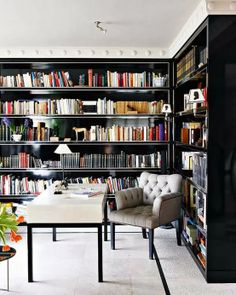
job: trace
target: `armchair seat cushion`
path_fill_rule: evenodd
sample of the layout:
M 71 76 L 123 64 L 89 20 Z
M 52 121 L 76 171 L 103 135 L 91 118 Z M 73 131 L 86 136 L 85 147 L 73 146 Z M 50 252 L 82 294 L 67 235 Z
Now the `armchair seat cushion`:
M 120 224 L 125 224 L 142 227 L 145 228 L 153 229 L 159 226 L 159 220 L 158 216 L 154 215 L 153 216 L 152 208 L 154 208 L 150 205 L 142 205 L 131 208 L 124 208 L 126 209 L 112 211 L 109 216 L 109 220 L 112 222 Z

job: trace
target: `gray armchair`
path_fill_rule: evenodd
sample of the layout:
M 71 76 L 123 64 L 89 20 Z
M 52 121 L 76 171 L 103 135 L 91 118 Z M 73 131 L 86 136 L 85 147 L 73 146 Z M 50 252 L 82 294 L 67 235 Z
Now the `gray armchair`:
M 177 174 L 167 175 L 160 175 L 143 172 L 140 177 L 139 188 L 131 188 L 119 191 L 115 195 L 117 210 L 112 211 L 109 216 L 111 228 L 111 248 L 115 250 L 115 224 L 124 224 L 141 227 L 143 233 L 143 237 L 146 238 L 146 229 L 149 229 L 149 258 L 153 260 L 153 249 L 154 229 L 161 226 L 176 220 L 176 230 L 177 244 L 181 246 L 181 237 L 180 239 L 181 225 L 180 218 L 182 194 L 181 193 L 181 188 L 182 176 Z

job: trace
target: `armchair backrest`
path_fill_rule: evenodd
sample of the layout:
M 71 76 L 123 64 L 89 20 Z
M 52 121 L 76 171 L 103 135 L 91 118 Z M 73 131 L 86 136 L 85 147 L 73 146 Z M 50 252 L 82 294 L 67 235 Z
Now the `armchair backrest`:
M 155 198 L 159 196 L 164 194 L 181 192 L 181 188 L 182 176 L 178 174 L 165 175 L 151 174 L 153 173 L 143 172 L 140 176 L 139 187 L 143 189 L 143 203 L 152 205 L 155 199 Z

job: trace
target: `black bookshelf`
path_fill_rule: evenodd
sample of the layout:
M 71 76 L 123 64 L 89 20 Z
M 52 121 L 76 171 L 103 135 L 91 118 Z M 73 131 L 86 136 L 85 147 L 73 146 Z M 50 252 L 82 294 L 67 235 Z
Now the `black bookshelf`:
M 0 119 L 7 118 L 17 126 L 27 119 L 33 120 L 33 126 L 37 126 L 37 121 L 44 122 L 48 128 L 53 128 L 55 122 L 59 129 L 57 136 L 59 141 L 41 140 L 25 140 L 25 138 L 18 142 L 4 139 L 0 141 L 0 156 L 6 157 L 10 155 L 16 155 L 21 152 L 25 152 L 42 160 L 59 160 L 59 155 L 54 154 L 57 145 L 64 143 L 68 145 L 73 152 L 83 154 L 119 154 L 122 150 L 127 154 L 146 155 L 159 152 L 165 154 L 162 167 L 142 165 L 142 167 L 112 167 L 102 168 L 96 167 L 90 168 L 80 167 L 64 168 L 65 176 L 71 179 L 80 178 L 94 178 L 98 177 L 106 179 L 110 176 L 119 179 L 123 177 L 138 177 L 143 170 L 155 173 L 169 173 L 172 165 L 171 152 L 171 130 L 170 123 L 165 121 L 164 115 L 160 111 L 152 113 L 148 112 L 139 113 L 132 110 L 132 113 L 107 113 L 103 114 L 82 112 L 77 114 L 33 114 L 27 113 L 19 114 L 0 112 Z M 48 87 L 34 86 L 30 87 L 23 85 L 19 87 L 3 84 L 0 88 L 1 102 L 32 101 L 47 101 L 51 99 L 58 100 L 65 97 L 69 99 L 79 99 L 86 102 L 96 101 L 105 97 L 115 103 L 137 101 L 150 103 L 161 100 L 165 103 L 171 103 L 172 91 L 172 61 L 168 59 L 157 60 L 149 59 L 51 59 L 14 59 L 9 58 L 0 60 L 0 76 L 14 76 L 14 83 L 16 83 L 16 76 L 29 73 L 32 84 L 39 72 L 47 74 L 54 72 L 66 71 L 70 73 L 70 79 L 73 83 L 72 87 Z M 167 140 L 148 139 L 126 140 L 76 140 L 72 127 L 83 127 L 89 131 L 91 126 L 111 127 L 112 125 L 125 126 L 131 126 L 139 128 L 143 126 L 154 126 L 164 123 L 169 136 Z M 20 179 L 27 177 L 31 179 L 62 179 L 62 168 L 45 167 L 17 168 L 6 168 L 0 167 L 0 175 L 12 175 Z M 130 73 L 132 77 L 128 82 L 134 85 L 129 87 L 122 85 L 108 87 L 103 85 L 89 85 L 89 69 L 92 69 L 95 78 L 96 74 L 105 76 L 107 72 Z M 152 73 L 165 77 L 165 82 L 160 86 L 154 85 Z M 146 85 L 139 86 L 134 84 L 139 83 L 134 73 L 140 74 L 145 72 Z M 30 194 L 13 196 L 14 201 L 28 199 Z M 79 85 L 79 75 L 85 75 L 85 85 Z M 122 81 L 122 77 L 117 74 L 114 79 L 120 79 L 118 84 L 127 83 Z M 9 195 L 0 199 L 5 201 L 13 199 Z M 64 138 L 71 138 L 65 142 Z
M 235 105 L 235 91 L 234 81 L 236 73 L 236 60 L 235 56 L 236 44 L 235 32 L 236 26 L 236 16 L 209 16 L 174 57 L 175 69 L 177 64 L 194 45 L 195 49 L 195 68 L 190 75 L 174 83 L 173 105 L 174 109 L 173 147 L 174 171 L 183 175 L 184 179 L 183 222 L 184 231 L 182 237 L 183 241 L 196 264 L 207 281 L 215 283 L 224 282 L 236 282 L 236 259 L 234 253 L 236 242 L 235 238 L 236 218 L 235 210 L 236 206 L 234 185 L 235 179 L 235 158 L 236 142 L 232 132 L 236 126 Z M 206 156 L 207 162 L 207 187 L 202 187 L 193 180 L 193 173 L 191 169 L 187 170 L 182 169 L 182 152 L 196 152 Z M 191 123 L 191 122 L 204 123 L 207 117 L 207 124 L 208 136 L 207 145 L 203 147 L 180 141 L 181 136 L 180 132 L 184 122 Z M 207 104 L 204 106 L 199 103 L 195 109 L 184 109 L 184 94 L 189 94 L 189 89 L 207 88 Z M 195 227 L 196 237 L 190 238 L 186 236 L 187 230 L 192 235 L 190 230 L 185 227 L 188 222 Z M 204 229 L 198 210 L 202 208 L 202 199 L 205 203 L 205 218 Z M 206 47 L 207 58 L 203 64 L 199 64 L 199 52 Z M 205 247 L 205 267 L 200 261 Z M 188 203 L 193 201 L 192 194 L 197 197 L 196 205 Z

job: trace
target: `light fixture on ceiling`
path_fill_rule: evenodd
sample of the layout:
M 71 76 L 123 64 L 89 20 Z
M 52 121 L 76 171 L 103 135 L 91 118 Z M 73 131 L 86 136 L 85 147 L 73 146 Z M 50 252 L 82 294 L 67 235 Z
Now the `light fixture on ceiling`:
M 95 21 L 94 24 L 95 22 L 96 28 L 97 28 L 106 35 L 107 33 L 107 29 L 106 29 L 101 26 L 102 22 L 100 21 Z

